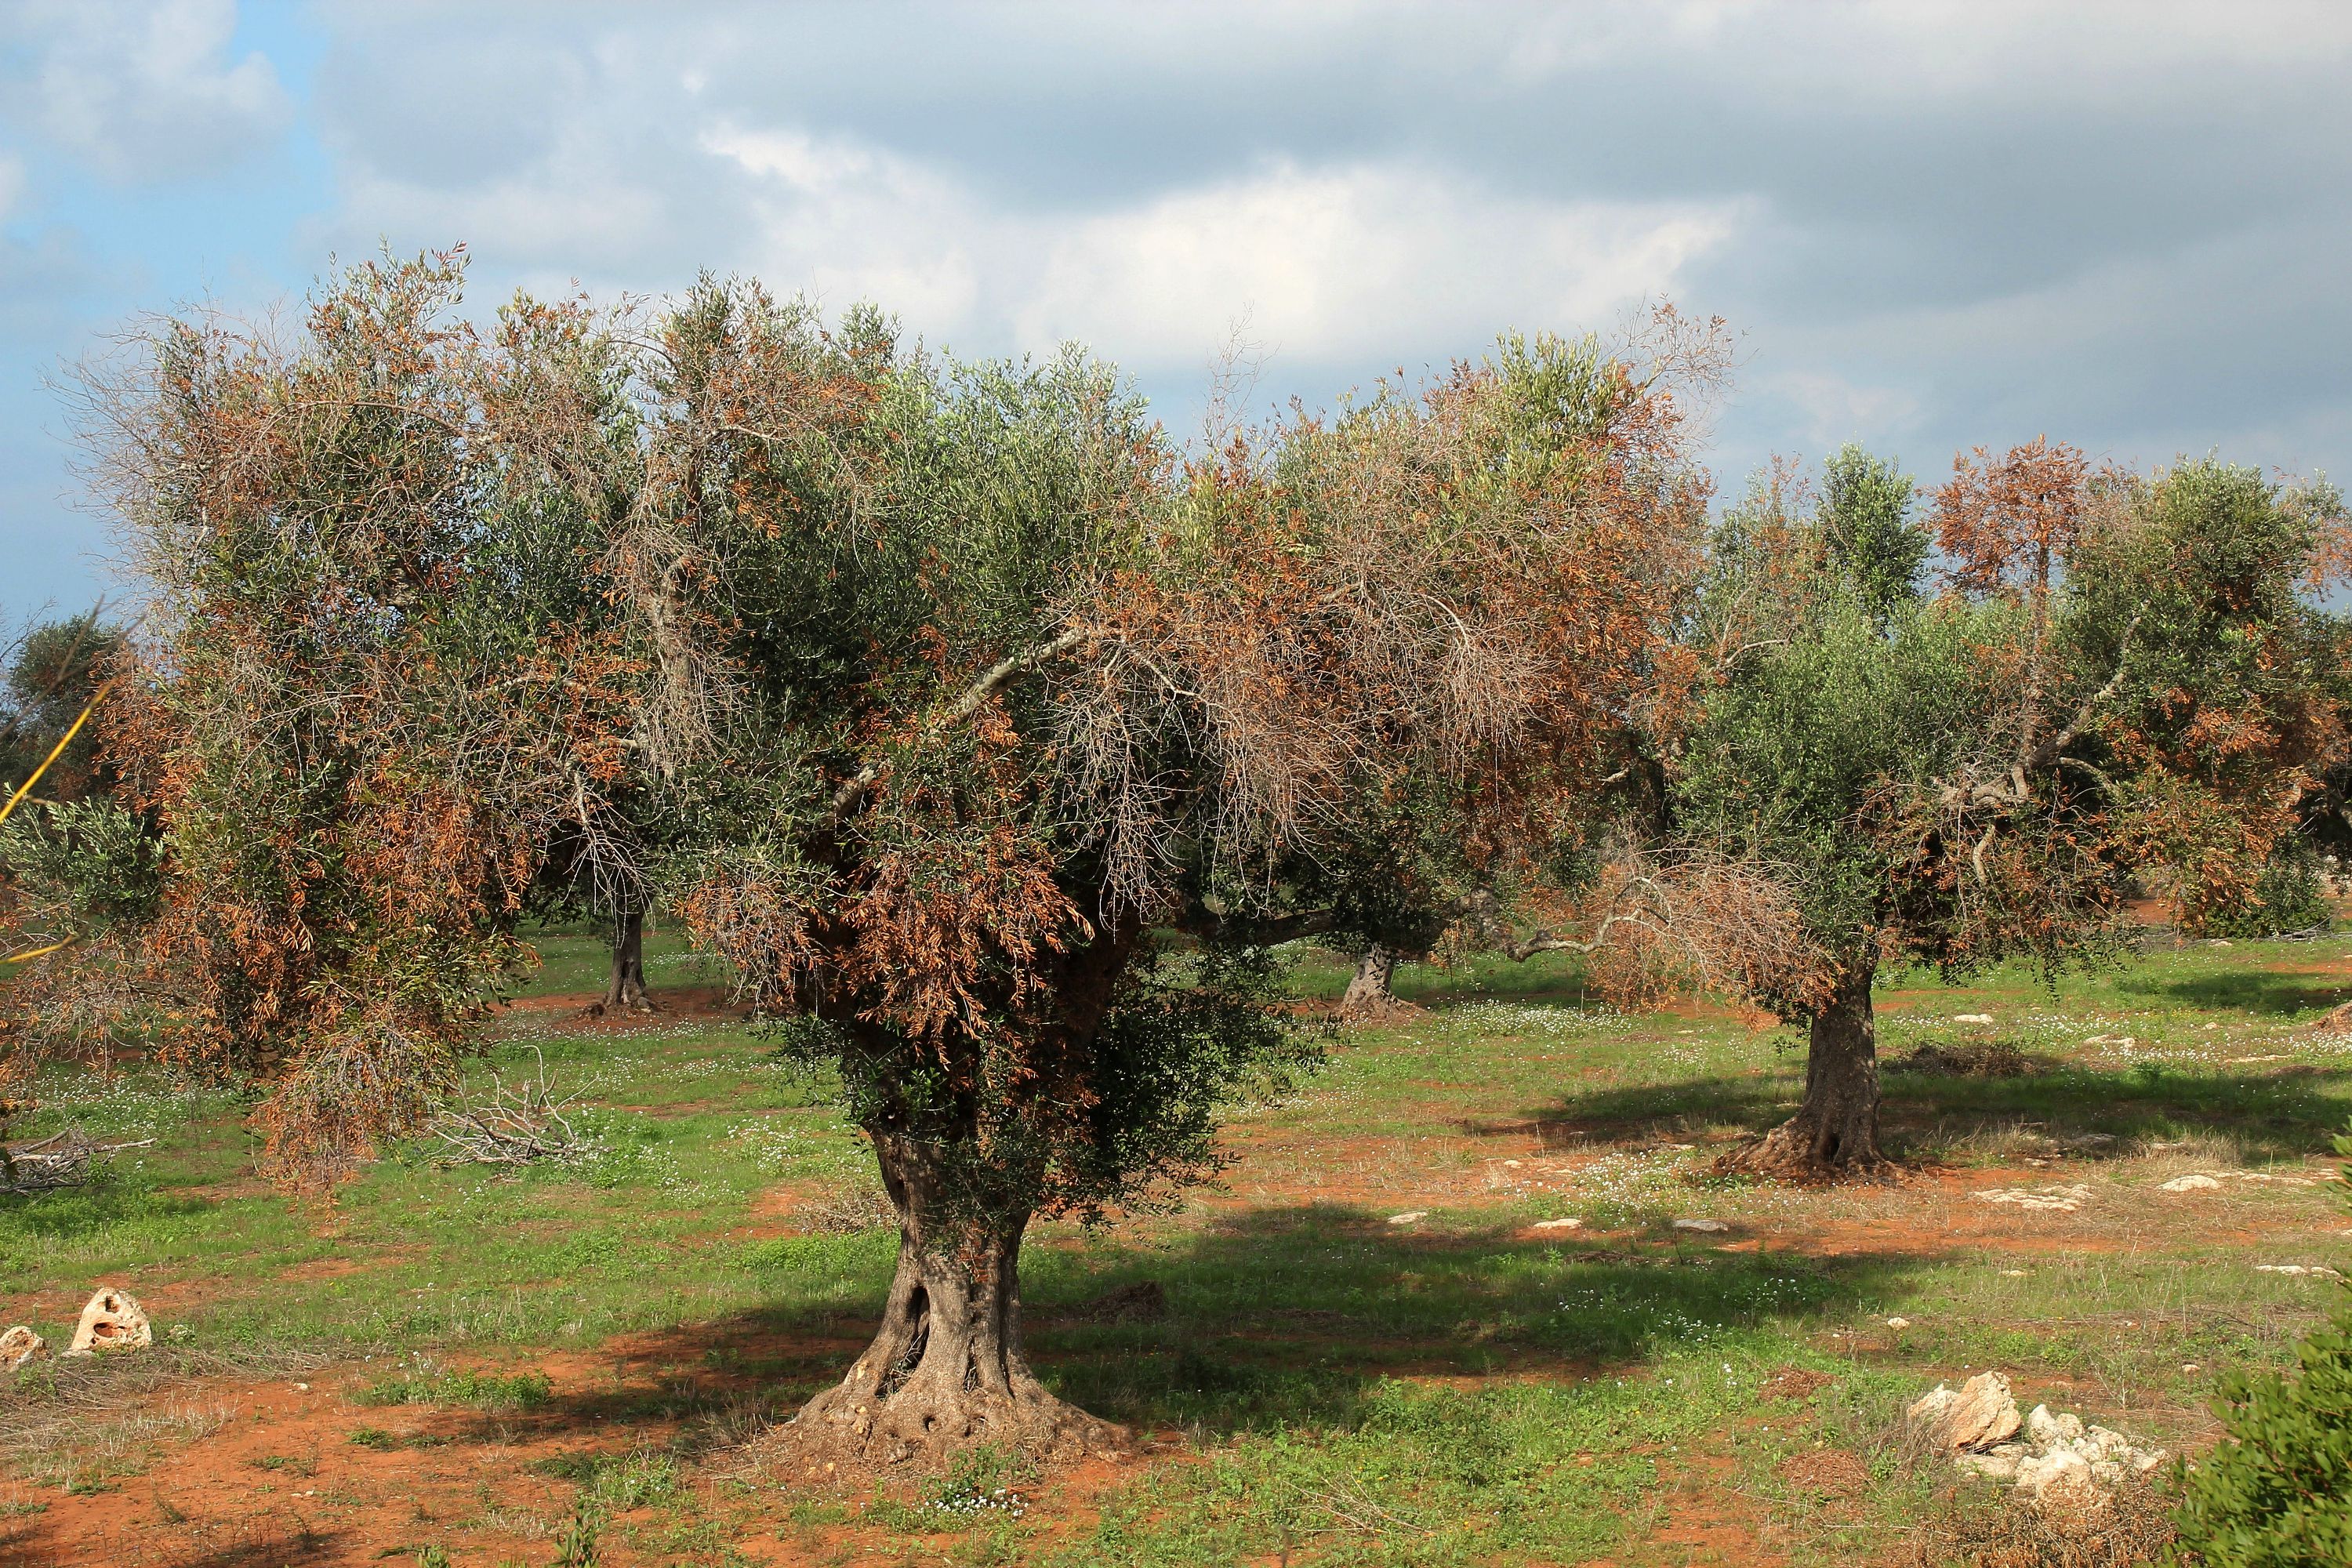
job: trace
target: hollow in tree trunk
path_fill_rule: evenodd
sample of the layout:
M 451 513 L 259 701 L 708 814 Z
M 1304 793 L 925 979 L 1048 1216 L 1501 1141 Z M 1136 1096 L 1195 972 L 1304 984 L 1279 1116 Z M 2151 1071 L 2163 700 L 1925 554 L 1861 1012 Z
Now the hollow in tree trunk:
M 887 1187 L 901 1218 L 901 1245 L 880 1331 L 841 1383 L 814 1398 L 765 1444 L 772 1465 L 806 1479 L 845 1481 L 895 1470 L 923 1472 L 939 1469 L 960 1450 L 985 1442 L 1032 1458 L 1070 1458 L 1126 1448 L 1127 1434 L 1051 1394 L 1032 1373 L 1021 1350 L 1018 1261 L 1029 1215 L 978 1213 L 968 1198 L 959 1204 L 933 1152 L 908 1139 L 878 1134 L 873 1139 Z
M 627 902 L 614 911 L 608 987 L 595 1011 L 601 1014 L 622 1012 L 652 1013 L 657 1011 L 651 1000 L 645 984 L 643 934 L 645 910 L 641 905 Z
M 1757 1142 L 1725 1157 L 1717 1165 L 1722 1172 L 1813 1180 L 1885 1176 L 1894 1168 L 1877 1146 L 1881 1093 L 1871 992 L 1874 963 L 1864 959 L 1846 967 L 1828 1005 L 1811 1021 L 1804 1096 L 1797 1114 Z
M 1391 985 L 1398 954 L 1387 946 L 1375 942 L 1360 957 L 1357 968 L 1343 995 L 1339 1010 L 1342 1017 L 1353 1020 L 1369 1020 L 1385 1016 L 1400 1005 Z

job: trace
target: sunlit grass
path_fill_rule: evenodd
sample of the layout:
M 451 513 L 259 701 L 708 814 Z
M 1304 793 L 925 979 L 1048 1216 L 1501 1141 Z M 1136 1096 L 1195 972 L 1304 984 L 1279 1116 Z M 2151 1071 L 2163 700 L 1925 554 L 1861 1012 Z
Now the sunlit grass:
M 0 1284 L 13 1313 L 59 1342 L 98 1281 L 146 1297 L 171 1342 L 210 1352 L 377 1356 L 365 1384 L 434 1406 L 469 1410 L 535 1384 L 534 1358 L 635 1331 L 687 1336 L 709 1381 L 608 1395 L 595 1419 L 698 1423 L 641 1456 L 656 1521 L 605 1525 L 680 1562 L 721 1562 L 730 1532 L 885 1542 L 944 1531 L 967 1560 L 1206 1564 L 1254 1560 L 1374 1563 L 1579 1560 L 1656 1524 L 1703 1449 L 1808 1559 L 1865 1552 L 1948 1480 L 1906 1460 L 1886 1425 L 1903 1395 L 1984 1366 L 2158 1442 L 2195 1440 L 2221 1369 L 2281 1362 L 2336 1289 L 2322 1278 L 2257 1272 L 2256 1262 L 2344 1267 L 2343 1219 L 2320 1156 L 2352 1109 L 2346 1041 L 2303 1026 L 2352 989 L 2333 975 L 2352 942 L 2188 947 L 2059 985 L 2004 971 L 1961 989 L 1901 975 L 1881 991 L 1881 1055 L 1999 1042 L 2027 1065 L 2009 1079 L 1887 1073 L 1888 1142 L 1916 1166 L 2084 1188 L 2080 1212 L 2037 1215 L 2001 1248 L 1949 1234 L 1978 1211 L 1937 1184 L 1808 1193 L 1715 1181 L 1713 1155 L 1793 1106 L 1802 1068 L 1795 1033 L 1721 1006 L 1626 1017 L 1584 996 L 1570 965 L 1406 966 L 1398 988 L 1424 1011 L 1336 1038 L 1328 1068 L 1290 1101 L 1238 1114 L 1223 1189 L 1099 1233 L 1043 1226 L 1024 1264 L 1029 1343 L 1048 1383 L 1086 1406 L 1206 1458 L 1150 1468 L 1077 1531 L 1051 1506 L 903 1512 L 705 1488 L 701 1458 L 837 1375 L 887 1282 L 894 1237 L 811 1223 L 820 1200 L 867 1177 L 868 1157 L 818 1080 L 776 1064 L 756 1029 L 730 1009 L 582 1030 L 558 1006 L 515 1007 L 477 1072 L 546 1069 L 579 1097 L 582 1158 L 515 1174 L 440 1164 L 423 1142 L 392 1152 L 325 1208 L 288 1200 L 252 1180 L 243 1100 L 135 1068 L 105 1081 L 53 1074 L 29 1131 L 76 1121 L 108 1137 L 154 1137 L 85 1190 L 0 1202 Z M 11 1461 L 37 1501 L 145 1465 L 173 1441 L 169 1423 Z M 1827 1529 L 1816 1499 L 1776 1468 L 1820 1447 L 1853 1453 L 1872 1479 Z M 552 932 L 525 997 L 577 995 L 602 979 L 594 934 Z M 1164 1321 L 1097 1322 L 1081 1308 L 1109 1289 L 1146 1279 L 1167 1292 Z M 642 1490 L 600 1470 L 548 1477 L 542 1533 L 577 1525 L 566 1489 Z M 2190 1170 L 2293 1176 L 2182 1198 L 2158 1184 Z M 1759 1400 L 1757 1384 L 1780 1366 L 1830 1377 L 1810 1404 Z M 1346 964 L 1308 952 L 1295 963 L 1303 990 L 1336 994 Z M 673 935 L 652 939 L 656 990 L 687 983 Z M 555 1386 L 508 1412 L 571 1420 L 574 1396 Z M 1710 1235 L 1674 1227 L 1694 1215 L 1731 1227 Z

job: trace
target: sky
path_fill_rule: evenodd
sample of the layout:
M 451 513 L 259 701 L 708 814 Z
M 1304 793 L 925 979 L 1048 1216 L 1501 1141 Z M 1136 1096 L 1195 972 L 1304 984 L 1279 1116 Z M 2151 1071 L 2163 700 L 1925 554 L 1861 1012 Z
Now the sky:
M 835 309 L 871 299 L 923 341 L 969 357 L 1042 353 L 1073 338 L 1125 368 L 1180 438 L 1197 433 L 1217 360 L 1235 347 L 1255 368 L 1257 405 L 1324 404 L 1383 374 L 1425 375 L 1515 330 L 1622 334 L 1656 300 L 1730 323 L 1739 368 L 1710 417 L 1709 459 L 1727 494 L 1771 454 L 1812 459 L 1855 439 L 1933 482 L 1960 449 L 2051 436 L 2137 468 L 2206 452 L 2299 476 L 2352 466 L 2352 5 L 2343 0 L 1648 0 L 1645 4 L 1160 0 L 1147 4 L 596 4 L 592 0 L 0 0 L 0 614 L 72 609 L 110 591 L 107 520 L 83 501 L 68 387 L 75 365 L 162 313 L 206 305 L 257 319 L 301 298 L 336 260 L 467 246 L 472 304 L 487 311 L 517 289 L 661 297 L 707 271 L 746 274 Z

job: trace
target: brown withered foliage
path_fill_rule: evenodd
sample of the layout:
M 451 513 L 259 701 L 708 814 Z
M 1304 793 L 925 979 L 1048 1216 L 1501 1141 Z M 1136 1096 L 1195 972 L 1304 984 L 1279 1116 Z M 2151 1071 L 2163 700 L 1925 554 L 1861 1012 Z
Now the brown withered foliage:
M 1673 609 L 1696 567 L 1706 500 L 1675 377 L 1720 364 L 1713 326 L 1668 331 L 1681 360 L 1635 367 L 1583 344 L 1517 341 L 1420 390 L 1389 386 L 1328 416 L 1301 413 L 1181 459 L 1104 369 L 1075 355 L 1035 366 L 954 366 L 907 352 L 873 319 L 826 325 L 749 287 L 709 286 L 679 308 L 660 337 L 650 479 L 618 554 L 646 658 L 646 722 L 712 837 L 679 857 L 677 907 L 800 1051 L 837 1067 L 903 1220 L 901 1268 L 874 1348 L 795 1424 L 794 1453 L 832 1465 L 898 1462 L 990 1432 L 1032 1448 L 1106 1439 L 1037 1387 L 1017 1351 L 1015 1258 L 1031 1216 L 1150 1204 L 1214 1169 L 1218 1102 L 1282 1083 L 1310 1052 L 1292 1038 L 1257 943 L 1280 925 L 1299 868 L 1407 795 L 1478 858 L 1524 853 L 1610 768 L 1656 686 Z
M 582 559 L 617 479 L 601 324 L 583 306 L 518 304 L 488 340 L 454 316 L 462 263 L 445 258 L 355 268 L 318 299 L 297 331 L 278 335 L 210 318 L 160 323 L 92 376 L 87 405 L 100 479 L 123 524 L 122 542 L 151 598 L 144 631 L 100 720 L 103 751 L 123 773 L 122 799 L 160 829 L 158 884 L 150 918 L 77 933 L 86 939 L 32 968 L 9 997 L 19 1048 L 100 1050 L 129 1038 L 192 1070 L 259 1079 L 267 1172 L 316 1188 L 418 1122 L 501 978 L 525 955 L 514 925 L 549 833 L 625 766 L 620 710 L 629 663 L 576 609 Z

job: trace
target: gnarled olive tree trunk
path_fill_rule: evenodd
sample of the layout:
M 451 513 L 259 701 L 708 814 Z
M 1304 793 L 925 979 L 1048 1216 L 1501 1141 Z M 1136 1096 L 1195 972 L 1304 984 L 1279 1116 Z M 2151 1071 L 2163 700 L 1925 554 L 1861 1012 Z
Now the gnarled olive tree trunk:
M 1361 955 L 1339 1005 L 1340 1016 L 1352 1020 L 1373 1020 L 1387 1015 L 1399 1005 L 1391 984 L 1398 955 L 1393 949 L 1375 942 Z
M 958 1450 L 985 1441 L 1034 1458 L 1066 1458 L 1124 1447 L 1121 1430 L 1067 1405 L 1046 1390 L 1028 1366 L 1021 1348 L 1018 1266 L 1028 1212 L 987 1213 L 957 1189 L 939 1152 L 909 1138 L 873 1135 L 883 1179 L 902 1222 L 899 1255 L 879 1331 L 841 1383 L 809 1401 L 786 1430 L 787 1451 L 807 1474 L 832 1473 L 845 1460 L 852 1472 L 898 1468 L 934 1468 Z
M 1871 992 L 1875 963 L 1866 958 L 1853 962 L 1842 972 L 1833 995 L 1811 1024 L 1804 1097 L 1796 1114 L 1754 1143 L 1724 1157 L 1717 1167 L 1724 1172 L 1811 1180 L 1885 1175 L 1893 1167 L 1877 1146 L 1881 1093 Z
M 597 1007 L 604 1014 L 625 1011 L 649 1013 L 657 1011 L 648 995 L 644 974 L 644 907 L 631 902 L 615 910 L 607 990 Z

